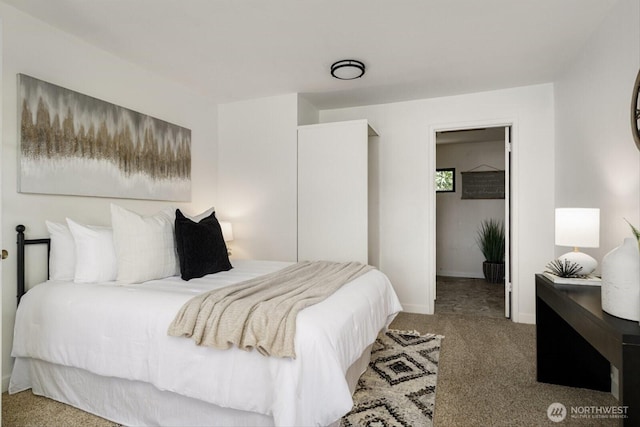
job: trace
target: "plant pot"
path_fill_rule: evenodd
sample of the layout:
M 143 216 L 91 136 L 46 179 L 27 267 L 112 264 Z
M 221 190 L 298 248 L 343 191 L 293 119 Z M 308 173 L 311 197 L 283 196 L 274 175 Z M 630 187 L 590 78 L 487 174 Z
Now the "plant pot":
M 483 273 L 485 278 L 487 282 L 492 283 L 503 283 L 505 275 L 505 263 L 496 263 L 485 261 L 483 263 Z

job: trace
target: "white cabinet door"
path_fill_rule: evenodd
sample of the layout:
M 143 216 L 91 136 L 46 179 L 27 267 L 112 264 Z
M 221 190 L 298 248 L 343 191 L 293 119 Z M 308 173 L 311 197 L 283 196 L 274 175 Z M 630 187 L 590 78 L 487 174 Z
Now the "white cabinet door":
M 298 260 L 357 261 L 368 264 L 368 126 L 366 120 L 353 121 L 304 126 L 298 127 Z

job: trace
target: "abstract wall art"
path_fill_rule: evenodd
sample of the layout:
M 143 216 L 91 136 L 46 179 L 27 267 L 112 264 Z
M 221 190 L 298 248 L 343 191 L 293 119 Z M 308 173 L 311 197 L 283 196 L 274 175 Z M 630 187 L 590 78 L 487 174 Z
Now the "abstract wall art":
M 20 159 L 19 191 L 25 193 L 55 194 L 176 201 L 191 201 L 191 130 L 25 75 L 18 74 L 18 107 Z

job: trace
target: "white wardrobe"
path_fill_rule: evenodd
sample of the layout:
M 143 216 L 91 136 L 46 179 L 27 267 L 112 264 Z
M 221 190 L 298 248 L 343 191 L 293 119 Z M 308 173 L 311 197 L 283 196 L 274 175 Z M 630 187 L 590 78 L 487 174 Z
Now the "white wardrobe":
M 368 137 L 377 135 L 365 120 L 298 126 L 298 260 L 356 261 L 368 264 Z

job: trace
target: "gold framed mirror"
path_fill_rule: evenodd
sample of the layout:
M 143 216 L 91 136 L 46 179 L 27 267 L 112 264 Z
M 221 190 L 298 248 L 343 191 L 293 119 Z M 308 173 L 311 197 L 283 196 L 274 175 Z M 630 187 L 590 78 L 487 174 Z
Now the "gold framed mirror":
M 631 106 L 631 123 L 632 131 L 636 146 L 640 150 L 640 88 L 640 71 L 639 71 L 634 84 L 633 91 L 632 101 Z

